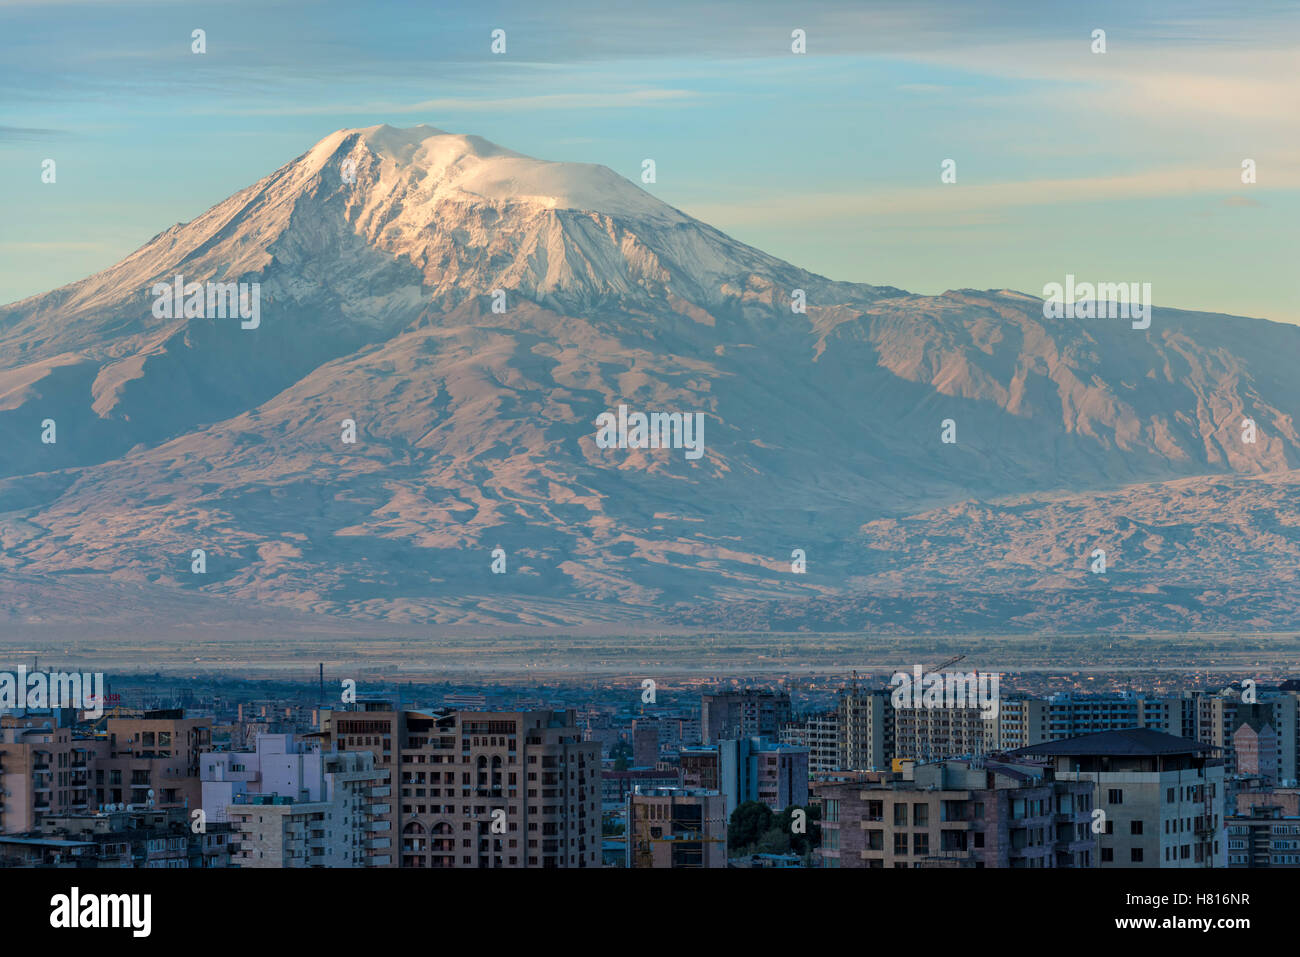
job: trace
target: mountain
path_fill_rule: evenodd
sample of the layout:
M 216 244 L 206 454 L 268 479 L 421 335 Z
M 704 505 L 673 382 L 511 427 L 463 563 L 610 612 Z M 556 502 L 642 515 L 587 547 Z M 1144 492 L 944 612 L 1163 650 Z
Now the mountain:
M 1155 308 L 1147 330 L 1116 319 L 1045 319 L 1042 300 L 1014 291 L 953 290 L 937 297 L 822 278 L 734 240 L 600 166 L 538 161 L 471 136 L 381 126 L 336 132 L 275 172 L 91 278 L 0 309 L 0 611 L 13 623 L 83 611 L 88 582 L 133 605 L 196 591 L 239 607 L 272 607 L 394 622 L 570 625 L 660 620 L 714 625 L 909 629 L 1284 628 L 1295 624 L 1300 546 L 1299 327 L 1259 320 Z M 703 414 L 703 450 L 599 448 L 597 418 L 619 409 Z M 186 283 L 258 283 L 261 311 L 254 329 L 234 318 L 177 318 L 157 300 L 179 274 Z M 1107 549 L 1106 575 L 1088 571 L 1094 549 Z M 191 573 L 193 548 L 206 550 L 206 573 Z M 791 573 L 792 550 L 806 552 L 807 573 Z M 1242 419 L 1256 422 L 1257 442 L 1242 442 Z M 506 573 L 491 573 L 495 548 L 505 550 Z M 955 421 L 956 444 L 940 441 L 945 419 Z M 56 421 L 57 441 L 41 442 L 44 420 Z M 356 422 L 357 442 L 342 442 L 344 419 Z

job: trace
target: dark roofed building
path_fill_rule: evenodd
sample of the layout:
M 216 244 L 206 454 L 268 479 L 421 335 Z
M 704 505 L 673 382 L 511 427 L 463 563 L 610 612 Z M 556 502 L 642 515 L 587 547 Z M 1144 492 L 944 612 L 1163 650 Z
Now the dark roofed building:
M 1104 868 L 1151 867 L 1223 867 L 1225 838 L 1223 824 L 1225 794 L 1223 762 L 1214 746 L 1147 728 L 1131 728 L 1084 735 L 1033 745 L 1011 752 L 1009 758 L 1046 762 L 1058 779 L 1092 782 L 1095 807 L 1102 812 L 1099 818 L 1097 865 Z

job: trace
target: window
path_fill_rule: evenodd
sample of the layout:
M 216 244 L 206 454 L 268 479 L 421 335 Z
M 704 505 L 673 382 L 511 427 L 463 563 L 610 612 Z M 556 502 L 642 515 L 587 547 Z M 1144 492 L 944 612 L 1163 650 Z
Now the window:
M 1122 789 L 1108 789 L 1108 802 L 1111 804 L 1123 804 L 1123 793 Z
M 1133 847 L 1130 852 L 1130 862 L 1139 863 L 1143 861 L 1143 849 L 1139 847 Z
M 1100 848 L 1100 862 L 1107 863 L 1113 862 L 1113 848 Z
M 913 805 L 913 826 L 928 826 L 928 805 L 923 803 L 917 803 Z
M 894 826 L 906 826 L 907 822 L 907 805 L 903 803 L 898 803 L 894 805 Z
M 1130 823 L 1130 834 L 1135 835 L 1139 835 L 1143 834 L 1143 822 L 1140 820 L 1135 820 Z

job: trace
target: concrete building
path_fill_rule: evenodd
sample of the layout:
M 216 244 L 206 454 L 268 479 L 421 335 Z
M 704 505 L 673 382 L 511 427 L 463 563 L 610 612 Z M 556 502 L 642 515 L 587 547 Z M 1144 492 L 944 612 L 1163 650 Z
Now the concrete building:
M 0 834 L 19 834 L 34 830 L 44 815 L 68 814 L 88 810 L 93 803 L 89 776 L 91 744 L 73 737 L 71 729 L 59 726 L 53 715 L 24 714 L 0 716 Z
M 1276 736 L 1274 743 L 1275 756 L 1271 762 L 1262 755 L 1256 759 L 1266 764 L 1276 763 L 1276 775 L 1279 784 L 1294 786 L 1300 778 L 1300 712 L 1296 691 L 1261 687 L 1256 690 L 1257 697 L 1256 708 L 1243 704 L 1239 690 L 1233 687 L 1211 692 L 1195 692 L 1190 697 L 1196 708 L 1197 722 L 1196 739 L 1221 750 L 1225 771 L 1229 775 L 1240 773 L 1233 736 L 1242 723 L 1240 716 L 1244 708 L 1257 716 L 1261 708 Z
M 1048 768 L 1018 763 L 947 760 L 925 765 L 911 765 L 901 772 L 862 772 L 812 784 L 815 803 L 820 803 L 822 843 L 818 851 L 820 866 L 831 868 L 930 868 L 934 867 L 1019 868 L 1091 867 L 1095 841 L 1090 831 L 1092 784 L 1057 779 Z
M 703 789 L 638 787 L 628 796 L 626 861 L 629 868 L 725 868 L 727 864 L 727 819 L 723 797 L 718 792 Z
M 747 688 L 740 691 L 703 693 L 701 711 L 701 735 L 703 745 L 713 744 L 722 738 L 736 738 L 760 736 L 776 740 L 782 727 L 790 723 L 792 711 L 789 693 Z
M 760 801 L 779 813 L 791 805 L 805 806 L 808 800 L 808 748 L 782 744 L 757 736 L 745 738 L 720 740 L 717 745 L 719 788 L 726 800 L 725 810 L 728 818 L 739 804 L 751 801 Z
M 863 690 L 849 688 L 841 692 L 837 701 L 837 725 L 839 737 L 839 753 L 837 768 L 844 770 L 888 770 L 895 755 L 895 712 L 889 691 L 883 689 Z
M 25 835 L 0 836 L 0 865 L 51 868 L 212 868 L 229 866 L 235 842 L 230 824 L 215 824 L 196 834 L 190 816 L 183 808 L 69 814 L 54 814 L 44 817 L 38 829 Z
M 192 808 L 200 806 L 199 754 L 210 745 L 210 718 L 187 719 L 180 710 L 145 712 L 139 716 L 106 718 L 104 731 L 89 734 L 59 724 L 53 717 L 32 714 L 0 716 L 0 833 L 21 833 L 35 828 L 43 816 L 109 808 Z
M 718 747 L 714 745 L 683 748 L 679 754 L 679 758 L 683 787 L 700 788 L 708 790 L 720 790 L 719 760 Z
M 639 786 L 643 788 L 666 787 L 678 787 L 683 783 L 680 769 L 662 768 L 637 768 L 621 771 L 602 769 L 600 777 L 601 798 L 602 810 L 608 810 L 614 806 L 623 807 L 626 803 L 627 797 Z
M 225 809 L 241 797 L 266 794 L 273 794 L 299 802 L 326 801 L 329 791 L 328 753 L 320 751 L 320 735 L 311 735 L 301 738 L 293 734 L 261 734 L 256 738 L 254 751 L 205 752 L 200 759 L 200 776 L 202 804 L 209 821 L 224 821 Z
M 1224 768 L 1210 746 L 1147 728 L 1103 732 L 1032 746 L 1010 753 L 1010 759 L 1043 761 L 1054 770 L 1056 780 L 1089 782 L 1094 789 L 1093 804 L 1105 812 L 1103 831 L 1098 836 L 1097 866 L 1104 868 L 1150 867 L 1183 868 L 1224 866 L 1223 823 L 1225 804 Z
M 840 735 L 839 716 L 837 712 L 809 714 L 780 730 L 779 740 L 785 744 L 806 747 L 809 752 L 809 777 L 833 771 L 840 767 Z
M 515 867 L 595 867 L 600 861 L 600 745 L 583 741 L 574 711 L 469 712 L 440 709 L 429 711 L 396 710 L 385 701 L 362 701 L 355 710 L 328 713 L 323 722 L 324 743 L 341 751 L 368 750 L 375 754 L 376 765 L 391 772 L 400 791 L 390 819 L 402 849 L 395 866 L 490 868 Z
M 633 753 L 632 766 L 636 768 L 653 768 L 658 763 L 660 750 L 660 736 L 658 720 L 650 718 L 633 719 L 631 735 Z
M 105 732 L 94 739 L 96 747 L 90 751 L 91 790 L 97 805 L 122 804 L 141 806 L 196 808 L 201 806 L 202 791 L 199 773 L 200 755 L 210 748 L 212 719 L 208 718 L 187 718 L 181 708 L 145 712 L 139 716 L 107 718 Z
M 1239 704 L 1233 722 L 1236 726 L 1231 739 L 1237 774 L 1257 776 L 1269 785 L 1278 784 L 1279 756 L 1278 735 L 1272 723 L 1274 719 L 1273 710 L 1268 704 Z
M 225 815 L 238 833 L 234 865 L 244 868 L 357 868 L 390 866 L 394 855 L 391 825 L 391 790 L 386 769 L 376 769 L 372 753 L 359 752 L 321 754 L 323 785 L 318 800 L 269 792 L 237 792 Z
M 927 762 L 952 757 L 981 755 L 991 750 L 994 719 L 986 718 L 978 708 L 942 707 L 907 707 L 895 709 L 893 758 Z
M 1283 808 L 1275 806 L 1256 806 L 1244 814 L 1232 815 L 1226 818 L 1226 867 L 1233 868 L 1300 867 L 1300 816 L 1285 814 Z

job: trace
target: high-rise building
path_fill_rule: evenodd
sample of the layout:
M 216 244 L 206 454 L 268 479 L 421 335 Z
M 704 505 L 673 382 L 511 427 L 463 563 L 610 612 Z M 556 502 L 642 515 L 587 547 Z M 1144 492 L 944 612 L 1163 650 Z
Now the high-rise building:
M 1275 764 L 1278 783 L 1295 784 L 1300 777 L 1300 710 L 1297 706 L 1300 699 L 1296 691 L 1267 688 L 1256 689 L 1257 702 L 1250 704 L 1243 704 L 1239 690 L 1230 688 L 1211 693 L 1197 692 L 1190 696 L 1195 703 L 1197 718 L 1197 740 L 1221 749 L 1227 775 L 1243 773 L 1239 767 L 1234 742 L 1234 735 L 1243 722 L 1240 716 L 1243 712 L 1252 714 L 1256 722 L 1265 721 L 1275 733 L 1273 759 L 1257 754 L 1253 759 L 1265 765 Z
M 479 712 L 395 710 L 389 702 L 360 701 L 356 710 L 329 713 L 322 724 L 325 744 L 341 751 L 368 750 L 376 754 L 376 765 L 389 770 L 399 792 L 391 810 L 392 830 L 402 849 L 395 866 L 490 868 L 523 867 L 599 867 L 601 844 L 600 793 L 600 745 L 583 741 L 574 711 Z
M 1008 754 L 1011 759 L 1044 761 L 1054 769 L 1056 780 L 1089 782 L 1094 790 L 1093 805 L 1104 812 L 1096 862 L 1102 868 L 1149 867 L 1176 868 L 1224 866 L 1223 821 L 1225 806 L 1224 766 L 1210 746 L 1150 729 L 1134 729 L 1098 733 L 1030 746 Z
M 786 745 L 755 736 L 746 738 L 720 740 L 717 745 L 719 788 L 726 800 L 725 810 L 729 818 L 738 805 L 751 801 L 759 801 L 779 812 L 792 805 L 805 806 L 808 800 L 808 748 Z
M 727 864 L 727 818 L 722 795 L 710 790 L 668 787 L 638 787 L 627 798 L 627 867 L 632 868 L 725 868 Z
M 840 729 L 838 712 L 809 714 L 781 729 L 779 739 L 782 743 L 805 747 L 809 750 L 809 774 L 814 777 L 840 768 Z
M 986 717 L 979 708 L 953 707 L 904 707 L 895 709 L 894 720 L 894 758 L 928 762 L 949 757 L 982 755 L 991 749 L 992 719 Z
M 790 722 L 792 712 L 790 695 L 785 692 L 747 688 L 740 691 L 731 691 L 702 694 L 701 735 L 703 744 L 712 744 L 723 738 L 732 738 L 760 736 L 776 739 L 781 728 Z
M 840 692 L 837 705 L 839 748 L 838 768 L 845 770 L 888 770 L 895 753 L 895 711 L 889 691 L 882 689 L 860 690 L 855 687 Z
M 632 766 L 639 768 L 652 768 L 657 764 L 659 756 L 659 722 L 655 719 L 639 718 L 633 720 L 631 733 L 633 753 Z

